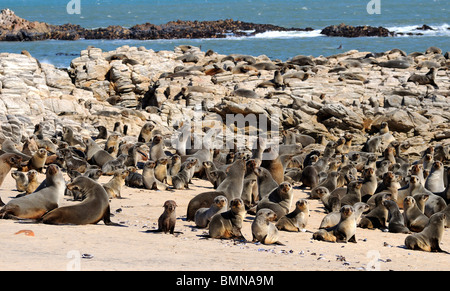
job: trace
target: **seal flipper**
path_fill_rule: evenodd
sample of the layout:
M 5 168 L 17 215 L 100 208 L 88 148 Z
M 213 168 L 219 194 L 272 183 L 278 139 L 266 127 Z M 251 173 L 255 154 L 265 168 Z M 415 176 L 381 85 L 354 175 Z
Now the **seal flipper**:
M 104 224 L 109 226 L 113 226 L 128 227 L 128 226 L 112 222 L 110 219 L 110 206 L 108 205 L 107 209 L 105 211 L 103 218 Z

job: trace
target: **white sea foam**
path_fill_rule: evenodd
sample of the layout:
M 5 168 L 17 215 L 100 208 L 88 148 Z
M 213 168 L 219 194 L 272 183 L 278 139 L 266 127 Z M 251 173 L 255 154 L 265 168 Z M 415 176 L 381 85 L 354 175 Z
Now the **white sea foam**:
M 253 36 L 253 38 L 263 38 L 270 39 L 301 38 L 306 38 L 324 36 L 320 34 L 321 30 L 314 30 L 312 31 L 268 31 L 263 33 L 259 33 Z
M 421 25 L 415 25 L 399 26 L 385 27 L 389 30 L 396 33 L 404 33 L 406 37 L 407 36 L 409 36 L 405 34 L 410 33 L 416 35 L 419 33 L 424 35 L 425 36 L 450 36 L 450 25 L 446 23 L 445 23 L 441 25 L 428 25 L 434 30 L 424 30 L 416 29 L 423 26 Z

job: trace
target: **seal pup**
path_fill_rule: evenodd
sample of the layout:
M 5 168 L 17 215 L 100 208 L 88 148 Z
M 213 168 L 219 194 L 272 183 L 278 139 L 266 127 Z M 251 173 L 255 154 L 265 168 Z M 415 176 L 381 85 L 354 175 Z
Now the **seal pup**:
M 373 209 L 367 214 L 362 217 L 358 225 L 359 227 L 368 229 L 379 228 L 383 230 L 387 230 L 387 225 L 386 225 L 388 218 L 389 211 L 386 207 L 383 202 L 390 197 L 390 194 L 378 193 L 375 199 L 375 208 Z
M 77 225 L 96 224 L 101 220 L 103 220 L 104 224 L 110 226 L 124 226 L 110 221 L 110 206 L 107 192 L 100 184 L 87 177 L 79 176 L 72 181 L 71 183 L 67 184 L 67 188 L 72 191 L 81 192 L 82 196 L 85 197 L 83 201 L 75 205 L 65 206 L 57 208 L 49 212 L 42 217 L 42 222 L 45 224 L 62 225 L 68 224 Z
M 153 137 L 150 149 L 150 155 L 149 155 L 151 160 L 157 161 L 159 158 L 166 157 L 166 155 L 164 151 L 164 141 L 162 136 L 161 135 L 157 135 Z
M 337 186 L 337 181 L 340 174 L 338 172 L 334 171 L 332 171 L 326 176 L 328 177 L 317 186 L 311 190 L 310 195 L 310 199 L 320 199 L 319 195 L 317 192 L 317 188 L 320 187 L 324 187 L 331 193 Z
M 156 162 L 155 171 L 154 169 L 155 178 L 161 182 L 167 183 L 168 178 L 167 167 L 169 160 L 167 157 L 160 157 Z
M 35 170 L 29 170 L 31 171 L 27 172 L 27 178 L 28 182 L 26 186 L 25 192 L 27 195 L 33 193 L 39 186 L 40 185 L 37 178 L 38 178 L 38 172 Z
M 188 205 L 187 212 L 187 220 L 190 221 L 194 220 L 195 213 L 199 208 L 208 207 L 212 204 L 215 197 L 221 195 L 225 196 L 229 201 L 241 197 L 244 183 L 244 179 L 246 167 L 245 161 L 241 159 L 237 159 L 228 169 L 227 176 L 215 191 L 201 193 L 191 199 Z
M 410 230 L 414 232 L 421 232 L 429 222 L 429 218 L 419 210 L 415 199 L 411 196 L 407 196 L 404 200 L 403 205 L 404 210 L 403 214 L 405 219 L 405 226 Z
M 416 194 L 420 194 L 424 193 L 430 195 L 425 205 L 425 215 L 429 217 L 433 214 L 443 210 L 447 205 L 444 199 L 440 196 L 435 194 L 424 187 L 420 182 L 419 178 L 416 176 L 411 176 L 410 178 L 408 192 L 409 195 L 413 196 Z
M 355 239 L 356 229 L 356 224 L 355 211 L 353 206 L 347 205 L 343 205 L 340 210 L 340 214 L 341 214 L 339 223 L 333 227 L 325 229 L 321 229 L 313 234 L 313 239 L 326 241 L 333 242 L 345 242 L 343 243 L 351 242 L 356 243 L 356 237 Z
M 390 218 L 388 224 L 388 231 L 392 233 L 411 233 L 411 231 L 405 226 L 404 217 L 400 212 L 399 208 L 396 202 L 392 200 L 384 200 L 383 202 L 384 206 L 388 209 Z
M 215 214 L 224 212 L 228 210 L 228 201 L 226 197 L 221 195 L 214 198 L 214 201 L 209 208 L 201 208 L 196 211 L 195 216 L 195 223 L 197 227 L 202 228 L 206 228 L 208 225 L 211 219 Z
M 325 229 L 330 228 L 338 224 L 339 223 L 341 214 L 340 213 L 340 207 L 339 209 L 330 213 L 329 213 L 323 218 L 319 227 L 319 229 Z M 358 202 L 353 205 L 353 206 L 355 210 L 355 219 L 357 223 L 359 219 L 360 219 L 361 215 L 366 212 L 370 209 L 368 204 L 363 202 Z
M 119 170 L 114 173 L 114 175 L 107 183 L 103 184 L 103 187 L 107 193 L 109 198 L 122 198 L 121 195 L 121 191 L 124 184 L 125 186 L 125 180 L 128 175 L 129 175 L 129 171 L 127 170 Z
M 125 163 L 126 159 L 128 158 L 128 154 L 120 154 L 118 157 L 112 160 L 108 161 L 102 166 L 101 170 L 103 174 L 109 176 L 114 175 L 115 172 L 120 170 L 124 170 L 126 168 Z
M 47 150 L 42 148 L 35 152 L 31 158 L 22 169 L 22 170 L 27 171 L 32 170 L 36 170 L 41 173 L 43 172 L 43 169 L 45 165 L 47 157 Z
M 265 208 L 258 211 L 256 217 L 253 221 L 251 225 L 252 235 L 253 237 L 252 242 L 260 242 L 264 244 L 272 244 L 285 245 L 279 242 L 279 234 L 277 228 L 272 222 L 277 220 L 277 216 L 275 212 L 270 209 Z
M 177 232 L 173 229 L 175 229 L 176 221 L 176 209 L 177 205 L 175 201 L 173 200 L 166 200 L 163 206 L 164 210 L 163 212 L 158 219 L 158 228 L 155 230 L 147 230 L 147 232 L 164 232 L 165 234 L 169 233 L 173 235 L 176 234 L 180 234 L 183 232 Z
M 254 171 L 257 177 L 258 190 L 258 194 L 259 200 L 269 195 L 275 189 L 280 185 L 273 179 L 273 178 L 268 170 L 262 167 L 257 167 Z
M 449 253 L 442 250 L 439 245 L 442 239 L 446 222 L 446 213 L 434 213 L 430 218 L 430 220 L 426 227 L 419 233 L 408 235 L 405 239 L 405 246 L 407 249 L 427 251 L 428 252 L 442 252 Z
M 47 169 L 46 174 L 45 185 L 39 190 L 31 194 L 10 200 L 0 211 L 0 218 L 27 219 L 37 219 L 43 216 L 45 213 L 58 207 L 62 198 L 63 198 L 66 186 L 63 176 L 60 169 L 57 165 L 52 164 Z
M 228 211 L 214 215 L 211 220 L 209 226 L 209 235 L 211 238 L 224 239 L 237 239 L 246 241 L 246 240 L 241 231 L 242 226 L 245 213 L 245 207 L 243 201 L 239 198 L 235 198 L 230 201 L 230 208 Z
M 181 168 L 175 176 L 170 176 L 171 178 L 170 179 L 172 184 L 175 189 L 185 189 L 183 188 L 189 189 L 189 183 L 191 180 L 193 176 L 194 172 L 193 170 L 198 162 L 196 158 L 185 161 L 181 166 Z
M 273 190 L 271 194 L 265 197 L 258 202 L 256 210 L 257 212 L 261 209 L 266 208 L 272 209 L 277 215 L 277 219 L 282 217 L 289 213 L 290 207 L 292 202 L 293 194 L 293 188 L 291 184 L 287 182 L 283 182 L 274 190 Z
M 308 222 L 309 216 L 309 202 L 305 199 L 299 199 L 295 205 L 295 209 L 291 212 L 282 217 L 277 221 L 275 225 L 278 230 L 282 230 L 294 232 L 305 232 L 306 230 L 305 228 Z
M 28 180 L 27 176 L 24 172 L 15 170 L 17 171 L 15 171 L 11 172 L 11 176 L 15 179 L 17 191 L 22 192 L 26 191 L 27 183 L 28 185 Z
M 149 161 L 148 161 L 144 164 L 144 168 L 142 174 L 143 182 L 146 189 L 153 190 L 166 190 L 168 186 L 165 184 L 156 179 L 154 172 L 154 168 L 156 167 L 156 162 L 151 160 Z

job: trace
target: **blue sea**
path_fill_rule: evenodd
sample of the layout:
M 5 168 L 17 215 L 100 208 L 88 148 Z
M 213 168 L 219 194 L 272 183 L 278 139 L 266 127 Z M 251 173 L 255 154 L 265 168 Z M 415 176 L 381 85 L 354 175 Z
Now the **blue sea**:
M 230 19 L 256 23 L 272 24 L 285 27 L 312 27 L 315 31 L 307 32 L 269 32 L 251 37 L 230 37 L 225 39 L 138 40 L 97 40 L 18 42 L 0 42 L 0 52 L 11 52 L 18 53 L 25 49 L 42 62 L 51 63 L 58 67 L 68 67 L 72 59 L 79 55 L 80 51 L 91 45 L 107 51 L 123 45 L 140 46 L 155 50 L 172 50 L 176 46 L 183 44 L 199 46 L 205 51 L 211 49 L 222 54 L 240 53 L 256 56 L 264 54 L 273 59 L 286 60 L 296 55 L 328 56 L 345 51 L 355 49 L 360 51 L 381 52 L 396 48 L 409 52 L 424 51 L 430 46 L 440 47 L 444 51 L 450 50 L 450 0 L 337 0 L 333 1 L 327 0 L 241 0 L 167 0 L 163 1 L 149 0 L 0 0 L 0 9 L 9 8 L 19 16 L 28 20 L 46 22 L 50 24 L 78 24 L 86 28 L 94 28 L 118 25 L 128 27 L 149 22 L 155 24 L 161 24 L 175 20 L 207 20 Z M 328 37 L 320 35 L 321 29 L 329 25 L 337 25 L 341 23 L 357 26 L 361 25 L 382 26 L 396 32 L 423 32 L 423 36 L 404 36 L 384 38 L 346 38 Z M 416 28 L 425 24 L 432 26 L 433 31 L 417 31 Z M 379 13 L 368 13 L 368 5 Z

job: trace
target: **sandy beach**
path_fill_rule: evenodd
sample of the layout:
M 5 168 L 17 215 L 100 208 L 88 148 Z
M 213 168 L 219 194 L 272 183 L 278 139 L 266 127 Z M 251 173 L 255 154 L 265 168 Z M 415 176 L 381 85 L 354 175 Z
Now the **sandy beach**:
M 310 218 L 305 233 L 280 232 L 280 241 L 286 246 L 279 246 L 240 242 L 228 240 L 206 239 L 201 237 L 207 230 L 196 228 L 194 223 L 185 221 L 186 208 L 190 199 L 199 193 L 211 190 L 213 186 L 207 181 L 195 178 L 190 190 L 164 191 L 145 190 L 123 187 L 123 199 L 112 199 L 111 204 L 112 220 L 128 227 L 105 226 L 102 221 L 98 225 L 75 226 L 55 226 L 32 223 L 22 223 L 10 220 L 1 220 L 0 242 L 3 251 L 0 256 L 0 270 L 52 270 L 56 271 L 73 270 L 113 270 L 186 271 L 254 271 L 355 270 L 407 271 L 420 270 L 450 270 L 448 262 L 449 255 L 444 253 L 430 253 L 405 249 L 404 242 L 406 235 L 358 228 L 356 234 L 357 243 L 331 243 L 312 240 L 312 233 L 317 230 L 325 212 L 320 201 L 310 199 Z M 149 229 L 157 228 L 157 220 L 163 210 L 162 204 L 168 199 L 175 200 L 178 205 L 176 230 L 183 233 L 177 236 L 158 233 L 145 233 Z M 0 195 L 5 203 L 17 194 L 14 181 L 9 174 L 0 190 Z M 254 217 L 247 214 L 242 231 L 247 240 L 252 241 L 251 224 Z M 443 250 L 450 250 L 450 233 L 446 228 L 441 246 Z M 308 189 L 304 191 L 296 187 L 294 191 L 294 201 L 308 197 Z M 111 178 L 103 175 L 99 181 L 105 183 Z M 27 236 L 22 230 L 31 230 L 35 236 Z M 67 196 L 63 205 L 75 203 Z M 44 175 L 40 174 L 40 181 L 44 179 Z

